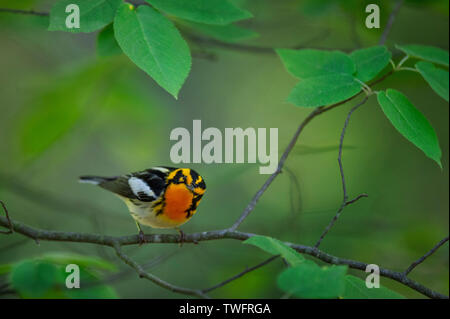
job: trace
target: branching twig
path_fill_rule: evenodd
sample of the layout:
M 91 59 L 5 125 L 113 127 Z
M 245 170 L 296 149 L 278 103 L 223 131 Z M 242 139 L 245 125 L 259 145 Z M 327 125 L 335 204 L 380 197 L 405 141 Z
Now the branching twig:
M 281 173 L 284 164 L 289 154 L 292 150 L 296 143 L 299 136 L 305 127 L 313 118 L 322 113 L 328 110 L 327 108 L 320 107 L 313 110 L 305 119 L 300 125 L 294 135 L 289 144 L 282 155 L 280 159 L 276 170 L 266 181 L 260 189 L 259 189 L 236 222 L 230 227 L 230 231 L 236 230 L 239 225 L 243 222 L 254 209 L 259 199 L 264 193 L 276 177 L 277 175 Z
M 117 253 L 117 247 L 121 253 L 120 247 L 127 245 L 139 245 L 139 235 L 135 235 L 116 237 L 85 233 L 66 232 L 58 231 L 51 231 L 33 228 L 24 224 L 11 220 L 15 232 L 26 236 L 32 239 L 38 239 L 48 241 L 58 241 L 84 243 L 90 243 L 100 245 L 109 246 L 115 248 Z M 366 271 L 367 263 L 341 258 L 326 253 L 314 247 L 286 242 L 284 243 L 299 252 L 305 254 L 312 256 L 326 263 L 338 265 L 346 265 L 351 268 Z M 226 229 L 220 230 L 186 234 L 184 238 L 184 243 L 197 243 L 202 241 L 230 239 L 243 241 L 257 234 L 232 231 Z M 422 294 L 431 298 L 449 298 L 413 280 L 406 277 L 403 273 L 380 267 L 380 275 L 394 280 Z M 179 236 L 176 234 L 156 234 L 152 235 L 146 235 L 145 239 L 147 243 L 166 243 L 179 244 Z M 145 271 L 141 272 L 140 266 L 133 261 L 129 264 L 129 258 L 123 259 L 124 254 L 117 255 L 140 273 L 140 274 L 147 274 Z M 4 217 L 0 216 L 0 225 L 7 226 L 9 221 Z M 198 290 L 191 290 L 187 289 L 189 295 L 197 295 Z M 169 289 L 173 286 L 169 283 L 168 286 L 160 285 Z M 164 283 L 158 277 L 157 284 Z M 185 291 L 181 288 L 175 292 Z M 151 280 L 152 276 L 146 278 Z
M 346 132 L 351 116 L 357 109 L 368 101 L 368 96 L 366 96 L 363 100 L 352 108 L 348 113 L 345 121 L 344 126 L 341 132 L 340 139 L 338 155 L 338 160 L 341 178 L 342 179 L 343 197 L 343 202 L 347 204 L 348 196 L 346 186 L 345 177 L 342 160 L 343 145 Z
M 318 248 L 325 236 L 326 236 L 337 220 L 345 207 L 357 201 L 363 197 L 368 197 L 368 194 L 363 193 L 351 200 L 348 200 L 348 196 L 347 192 L 344 172 L 343 168 L 342 159 L 343 142 L 348 124 L 351 116 L 358 108 L 367 102 L 369 95 L 367 95 L 364 99 L 350 110 L 346 118 L 341 134 L 340 139 L 338 160 L 340 172 L 343 191 L 343 200 L 336 214 L 327 226 L 316 243 L 314 247 Z M 395 20 L 395 18 L 399 11 L 403 3 L 403 0 L 398 0 L 394 8 L 389 17 L 389 19 L 384 31 L 379 41 L 380 46 L 384 44 L 391 29 Z M 393 73 L 395 71 L 391 69 L 391 71 L 381 78 L 373 83 L 371 86 L 382 81 L 386 77 Z M 370 91 L 370 85 L 366 88 Z
M 397 0 L 395 6 L 388 19 L 388 21 L 380 38 L 378 44 L 380 45 L 384 45 L 391 30 L 396 17 L 400 9 L 403 4 L 404 0 Z
M 252 267 L 248 268 L 241 272 L 209 288 L 202 290 L 203 293 L 207 293 L 211 291 L 219 288 L 243 276 L 248 273 L 264 266 L 268 264 L 279 257 L 279 255 L 275 255 L 256 265 Z
M 366 96 L 363 100 L 352 108 L 347 115 L 340 137 L 339 150 L 338 160 L 341 178 L 342 187 L 343 191 L 343 199 L 340 207 L 335 215 L 321 235 L 319 239 L 316 243 L 314 247 L 318 248 L 323 240 L 339 217 L 345 207 L 355 202 L 363 197 L 367 197 L 368 195 L 364 193 L 359 195 L 352 200 L 348 200 L 348 196 L 342 160 L 343 145 L 344 139 L 351 115 L 361 106 L 367 102 L 369 96 Z
M 142 267 L 133 260 L 122 251 L 121 246 L 118 241 L 113 241 L 112 245 L 118 257 L 131 267 L 135 269 L 139 276 L 139 277 L 148 279 L 156 284 L 161 287 L 177 293 L 188 295 L 196 296 L 202 298 L 210 298 L 206 294 L 199 290 L 192 289 L 176 286 L 164 281 L 161 279 L 150 273 L 145 271 Z
M 2 200 L 0 200 L 0 203 L 5 213 L 7 222 L 9 222 L 5 226 L 10 229 L 7 231 L 0 231 L 0 234 L 12 234 L 14 231 L 14 229 L 10 219 L 8 210 L 6 206 Z
M 319 107 L 313 110 L 301 123 L 297 129 L 293 137 L 285 150 L 282 155 L 279 161 L 278 166 L 275 172 L 271 175 L 269 177 L 260 189 L 259 189 L 236 222 L 231 226 L 229 230 L 234 231 L 248 216 L 252 212 L 258 201 L 276 177 L 281 171 L 287 158 L 294 147 L 301 133 L 307 124 L 313 119 L 317 116 L 323 113 L 333 109 L 350 101 L 359 96 L 363 92 L 361 91 L 353 96 L 345 100 L 326 107 Z M 392 70 L 387 73 L 378 79 L 372 82 L 368 87 L 372 87 L 381 82 L 394 73 L 394 70 Z M 353 203 L 354 199 L 350 202 Z
M 447 236 L 438 243 L 429 251 L 424 255 L 417 260 L 412 263 L 405 271 L 404 274 L 405 276 L 409 274 L 412 270 L 424 261 L 430 256 L 434 253 L 443 245 L 449 240 L 449 236 Z

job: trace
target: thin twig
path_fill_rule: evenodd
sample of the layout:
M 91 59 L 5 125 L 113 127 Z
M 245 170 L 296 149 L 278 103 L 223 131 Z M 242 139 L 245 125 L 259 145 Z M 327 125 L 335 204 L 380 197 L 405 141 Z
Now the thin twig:
M 14 229 L 10 219 L 8 210 L 5 204 L 1 199 L 0 202 L 0 203 L 5 213 L 7 221 L 8 221 L 8 225 L 6 226 L 10 229 L 7 231 L 0 231 L 0 234 L 12 234 L 14 231 Z
M 132 268 L 129 267 L 117 273 L 115 273 L 107 277 L 100 281 L 90 282 L 85 284 L 84 287 L 90 287 L 97 286 L 103 284 L 111 284 L 115 282 L 123 280 L 131 274 L 132 274 L 136 271 Z M 165 255 L 160 255 L 153 258 L 149 261 L 141 265 L 144 270 L 152 269 L 161 264 L 171 257 L 176 253 L 173 252 Z M 100 247 L 106 248 L 106 246 L 96 245 Z
M 341 178 L 342 182 L 343 196 L 343 204 L 347 203 L 348 197 L 346 186 L 345 177 L 342 160 L 343 146 L 345 136 L 347 128 L 349 124 L 350 119 L 353 113 L 360 107 L 365 104 L 368 100 L 368 96 L 366 96 L 362 101 L 357 104 L 348 112 L 343 128 L 341 132 L 340 139 L 338 154 L 338 160 Z
M 429 251 L 424 255 L 417 260 L 412 263 L 405 271 L 404 274 L 405 276 L 409 274 L 412 270 L 424 261 L 430 256 L 434 253 L 443 245 L 449 240 L 449 236 L 447 236 L 438 243 Z
M 327 109 L 320 107 L 313 110 L 305 119 L 300 125 L 297 129 L 293 137 L 282 155 L 280 159 L 276 170 L 266 181 L 260 189 L 259 189 L 236 222 L 230 227 L 231 232 L 232 231 L 236 230 L 239 225 L 243 222 L 254 209 L 258 201 L 273 181 L 282 170 L 284 164 L 290 152 L 291 152 L 295 145 L 299 136 L 305 127 L 313 118 L 329 109 Z
M 324 238 L 328 233 L 340 216 L 345 207 L 355 202 L 363 197 L 367 197 L 367 194 L 361 194 L 349 201 L 348 196 L 343 165 L 342 160 L 342 156 L 344 139 L 349 122 L 352 114 L 361 106 L 367 102 L 368 96 L 365 97 L 365 98 L 351 109 L 347 115 L 340 137 L 339 150 L 338 160 L 341 178 L 341 182 L 343 191 L 343 199 L 341 204 L 338 210 L 333 218 L 327 226 L 316 243 L 314 247 L 318 248 Z
M 253 53 L 268 54 L 275 54 L 275 48 L 273 47 L 261 46 L 236 43 L 225 42 L 211 38 L 208 38 L 196 35 L 189 32 L 183 32 L 184 36 L 188 39 L 192 41 L 201 46 L 204 45 L 217 47 L 229 50 L 245 52 Z M 327 29 L 315 36 L 302 42 L 288 48 L 297 50 L 298 49 L 309 47 L 309 44 L 326 38 L 331 32 Z
M 151 281 L 161 287 L 177 293 L 188 295 L 196 296 L 202 298 L 210 298 L 200 290 L 185 288 L 173 285 L 167 282 L 144 270 L 143 267 L 138 264 L 122 251 L 120 244 L 114 241 L 113 246 L 118 257 L 131 267 L 135 269 L 139 276 L 139 277 L 147 279 Z
M 402 5 L 403 5 L 404 0 L 398 0 L 395 5 L 395 6 L 388 19 L 388 21 L 380 38 L 378 44 L 380 45 L 384 45 L 391 30 L 396 17 L 398 14 Z
M 140 242 L 138 235 L 123 236 L 117 237 L 85 233 L 54 231 L 33 228 L 22 223 L 11 220 L 15 232 L 19 233 L 32 239 L 38 239 L 46 241 L 58 241 L 67 242 L 88 243 L 113 247 L 117 245 L 123 246 L 128 245 L 138 245 Z M 314 247 L 291 243 L 289 242 L 283 242 L 298 252 L 312 256 L 326 263 L 338 265 L 346 265 L 351 268 L 365 271 L 368 264 L 361 262 L 342 258 L 328 254 Z M 257 234 L 247 233 L 225 229 L 221 230 L 185 234 L 184 243 L 197 243 L 203 241 L 231 239 L 243 241 Z M 413 280 L 406 277 L 403 273 L 380 267 L 380 275 L 384 277 L 390 278 L 422 294 L 431 298 L 447 298 L 449 297 L 437 292 Z M 154 234 L 144 236 L 148 244 L 166 243 L 179 244 L 179 238 L 178 234 Z M 0 215 L 0 225 L 7 226 L 9 221 L 4 217 Z M 137 264 L 132 263 L 133 267 L 138 271 Z
M 302 121 L 280 159 L 276 171 L 271 175 L 257 192 L 252 199 L 238 219 L 228 230 L 232 231 L 236 230 L 239 226 L 249 215 L 252 212 L 258 201 L 276 177 L 280 174 L 286 160 L 290 153 L 294 147 L 301 133 L 308 123 L 317 116 L 328 111 L 333 109 L 350 101 L 354 99 L 360 95 L 362 92 L 362 91 L 349 98 L 343 101 L 324 107 L 319 107 L 315 109 Z M 395 72 L 392 70 L 382 76 L 378 79 L 369 84 L 369 87 L 372 87 L 383 81 Z
M 28 15 L 43 16 L 47 16 L 50 14 L 47 12 L 39 12 L 32 10 L 22 10 L 16 9 L 0 8 L 0 12 L 18 14 Z
M 198 36 L 187 32 L 183 32 L 184 36 L 188 39 L 200 45 L 205 45 L 219 47 L 230 50 L 254 53 L 263 53 L 274 54 L 275 52 L 273 47 L 250 45 L 235 43 L 224 42 L 215 39 Z M 330 30 L 326 30 L 303 42 L 291 47 L 291 49 L 298 49 L 306 47 L 311 43 L 326 38 L 330 34 Z M 49 16 L 49 12 L 39 12 L 32 10 L 20 10 L 16 9 L 0 8 L 0 12 L 19 14 L 42 16 Z M 214 61 L 218 58 L 212 53 L 195 51 L 193 55 L 199 58 L 203 58 Z M 149 3 L 142 1 L 136 1 L 132 2 L 135 6 L 140 5 L 150 5 Z
M 211 291 L 219 288 L 224 286 L 229 283 L 243 276 L 248 273 L 253 271 L 264 266 L 268 264 L 279 257 L 279 255 L 275 255 L 256 265 L 252 267 L 248 268 L 241 272 L 209 288 L 202 290 L 203 293 L 207 293 Z

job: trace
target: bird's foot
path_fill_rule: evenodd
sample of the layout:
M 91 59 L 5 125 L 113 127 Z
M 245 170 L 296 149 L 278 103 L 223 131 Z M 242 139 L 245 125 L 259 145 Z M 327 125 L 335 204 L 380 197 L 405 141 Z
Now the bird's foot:
M 179 242 L 180 244 L 180 246 L 181 248 L 183 244 L 185 239 L 185 235 L 183 231 L 181 229 L 177 229 L 178 233 L 179 231 L 180 237 Z
M 140 230 L 138 235 L 139 241 L 139 246 L 140 246 L 145 243 L 147 243 L 147 240 L 146 240 L 144 232 L 141 230 Z

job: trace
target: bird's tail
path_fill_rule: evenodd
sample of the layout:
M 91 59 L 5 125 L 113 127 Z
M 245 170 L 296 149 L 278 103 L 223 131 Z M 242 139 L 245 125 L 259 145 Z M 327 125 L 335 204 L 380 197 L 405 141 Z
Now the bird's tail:
M 83 176 L 79 177 L 79 182 L 84 183 L 88 183 L 96 185 L 99 185 L 105 182 L 112 181 L 118 178 L 116 177 L 108 177 L 90 176 Z

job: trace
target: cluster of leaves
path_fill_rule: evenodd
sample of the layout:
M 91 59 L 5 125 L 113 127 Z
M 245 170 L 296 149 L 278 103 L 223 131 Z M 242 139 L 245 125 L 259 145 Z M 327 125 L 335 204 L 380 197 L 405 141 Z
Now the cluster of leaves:
M 396 65 L 391 58 L 393 54 L 384 46 L 378 46 L 356 50 L 349 54 L 338 51 L 327 51 L 307 49 L 299 50 L 279 49 L 277 52 L 288 71 L 293 75 L 302 80 L 294 87 L 287 100 L 299 107 L 317 107 L 342 102 L 353 97 L 363 91 L 368 95 L 376 93 L 383 112 L 395 128 L 407 139 L 420 149 L 429 157 L 434 160 L 441 166 L 441 151 L 435 131 L 423 114 L 411 103 L 405 95 L 395 89 L 388 89 L 384 91 L 373 92 L 367 83 L 381 74 L 391 64 L 394 71 L 407 70 L 418 72 L 439 96 L 449 102 L 449 71 L 435 65 L 435 64 L 449 68 L 449 53 L 439 48 L 420 45 L 405 45 L 396 47 L 407 55 Z M 419 59 L 414 68 L 402 66 L 409 57 Z
M 356 299 L 364 299 L 368 298 L 375 299 L 379 298 L 386 299 L 404 298 L 401 295 L 387 288 L 381 286 L 376 289 L 367 288 L 366 283 L 359 278 L 352 275 L 347 274 L 348 266 L 320 266 L 311 260 L 306 259 L 296 251 L 279 240 L 265 236 L 254 236 L 244 241 L 244 243 L 253 245 L 273 255 L 280 255 L 287 263 L 289 267 L 280 273 L 277 280 L 277 283 L 280 289 L 285 292 L 287 296 L 295 296 L 301 298 L 333 298 Z
M 25 260 L 12 264 L 0 265 L 0 275 L 7 275 L 10 286 L 21 298 L 56 298 L 60 299 L 89 298 L 118 298 L 118 296 L 113 288 L 103 283 L 102 280 L 104 272 L 116 271 L 116 266 L 98 257 L 83 256 L 75 254 L 63 253 L 49 253 L 38 258 Z M 75 264 L 79 266 L 80 270 L 80 288 L 67 288 L 65 284 L 68 273 L 66 273 L 66 266 L 70 264 Z
M 104 56 L 124 52 L 135 64 L 149 75 L 162 87 L 176 98 L 190 71 L 191 65 L 191 55 L 189 46 L 180 33 L 174 22 L 179 26 L 196 33 L 200 33 L 222 41 L 232 42 L 255 36 L 255 32 L 233 25 L 234 22 L 252 17 L 251 13 L 235 6 L 227 0 L 146 0 L 148 4 L 135 6 L 122 0 L 60 0 L 51 9 L 49 31 L 63 31 L 75 33 L 84 32 L 92 32 L 102 29 L 98 35 L 98 53 Z M 65 8 L 70 4 L 77 4 L 80 10 L 80 28 L 68 28 L 65 23 L 69 15 Z

